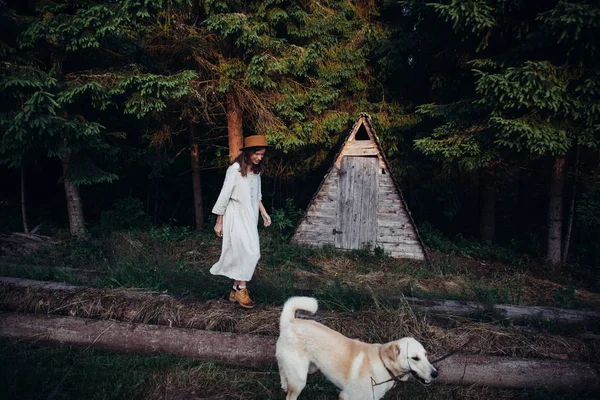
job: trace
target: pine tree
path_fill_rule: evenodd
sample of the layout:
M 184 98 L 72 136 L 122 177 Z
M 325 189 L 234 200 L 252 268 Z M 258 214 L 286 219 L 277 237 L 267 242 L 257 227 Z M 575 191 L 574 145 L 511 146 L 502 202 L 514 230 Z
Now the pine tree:
M 366 61 L 372 26 L 363 19 L 371 11 L 357 7 L 349 1 L 318 2 L 276 1 L 202 1 L 182 2 L 163 9 L 159 19 L 148 27 L 144 40 L 149 62 L 158 68 L 171 70 L 192 69 L 199 75 L 193 84 L 193 90 L 184 100 L 170 106 L 160 118 L 167 119 L 172 133 L 188 129 L 196 124 L 214 127 L 222 124 L 227 126 L 229 161 L 237 156 L 242 145 L 244 133 L 269 135 L 269 140 L 285 151 L 317 143 L 332 145 L 331 135 L 340 133 L 364 99 L 369 75 Z M 195 145 L 190 142 L 195 199 L 196 205 L 200 202 L 198 189 L 199 173 L 194 163 Z M 222 164 L 219 157 L 224 147 L 217 147 L 215 152 L 206 151 L 205 164 Z M 194 141 L 214 142 L 213 134 L 197 130 Z M 156 139 L 167 137 L 157 132 Z
M 116 174 L 105 171 L 100 167 L 101 163 L 117 155 L 118 148 L 111 144 L 111 140 L 122 138 L 126 133 L 109 131 L 101 122 L 103 117 L 117 110 L 140 117 L 164 109 L 169 100 L 180 98 L 190 90 L 189 81 L 196 76 L 194 72 L 186 71 L 170 76 L 147 73 L 132 63 L 140 34 L 144 31 L 143 23 L 151 14 L 159 11 L 166 2 L 158 1 L 93 2 L 75 3 L 68 1 L 57 2 L 34 11 L 29 10 L 35 17 L 15 16 L 21 23 L 10 33 L 17 38 L 15 49 L 3 64 L 0 86 L 5 100 L 0 123 L 5 128 L 0 143 L 0 161 L 12 167 L 19 167 L 26 156 L 44 151 L 50 157 L 58 158 L 61 162 L 69 215 L 71 234 L 76 237 L 85 237 L 83 205 L 79 191 L 79 186 L 112 181 L 118 178 Z
M 205 93 L 216 94 L 226 113 L 229 136 L 229 158 L 236 157 L 242 142 L 242 125 L 246 126 L 251 132 L 268 135 L 275 144 L 285 149 L 316 143 L 328 143 L 331 135 L 349 121 L 349 112 L 356 112 L 356 102 L 364 98 L 368 77 L 367 58 L 368 44 L 374 34 L 374 27 L 364 19 L 368 12 L 347 1 L 280 1 L 230 1 L 192 2 L 191 9 L 171 14 L 170 21 L 177 21 L 178 30 L 172 28 L 168 37 L 157 31 L 151 44 L 159 51 L 175 39 L 180 40 L 175 51 L 187 54 L 195 62 L 201 83 L 198 89 Z M 201 97 L 213 101 L 212 96 Z
M 594 99 L 598 91 L 598 76 L 597 47 L 593 38 L 597 36 L 600 23 L 598 4 L 583 1 L 531 3 L 474 0 L 430 4 L 441 18 L 452 25 L 453 29 L 465 40 L 473 43 L 472 54 L 480 55 L 478 59 L 473 58 L 468 62 L 473 70 L 474 93 L 465 93 L 452 103 L 422 105 L 419 110 L 423 115 L 439 119 L 434 134 L 416 142 L 418 148 L 423 152 L 454 161 L 469 168 L 482 168 L 500 157 L 517 158 L 519 153 L 532 157 L 553 157 L 548 223 L 549 227 L 547 261 L 553 265 L 559 265 L 561 258 L 562 207 L 565 157 L 578 145 L 590 148 L 598 148 L 599 140 L 597 103 Z

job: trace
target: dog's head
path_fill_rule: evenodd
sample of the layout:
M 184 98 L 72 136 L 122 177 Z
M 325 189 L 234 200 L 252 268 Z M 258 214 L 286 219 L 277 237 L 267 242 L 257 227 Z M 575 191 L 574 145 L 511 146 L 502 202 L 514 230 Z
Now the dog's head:
M 438 376 L 438 372 L 430 363 L 427 358 L 427 353 L 423 347 L 418 341 L 411 337 L 407 337 L 385 344 L 382 349 L 382 356 L 385 366 L 397 376 L 404 376 L 401 380 L 406 381 L 411 375 L 423 384 L 428 385 L 432 383 Z

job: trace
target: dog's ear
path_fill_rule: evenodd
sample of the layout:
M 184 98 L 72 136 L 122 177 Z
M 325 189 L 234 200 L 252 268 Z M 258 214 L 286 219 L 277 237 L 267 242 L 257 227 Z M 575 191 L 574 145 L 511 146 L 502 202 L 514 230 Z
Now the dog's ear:
M 396 359 L 400 356 L 401 348 L 399 344 L 397 343 L 390 343 L 384 350 L 385 355 L 391 360 L 395 360 Z

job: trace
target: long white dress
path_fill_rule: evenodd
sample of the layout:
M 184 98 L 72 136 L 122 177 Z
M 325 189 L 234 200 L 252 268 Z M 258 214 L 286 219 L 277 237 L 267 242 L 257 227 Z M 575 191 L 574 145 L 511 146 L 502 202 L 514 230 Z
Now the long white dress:
M 210 273 L 214 275 L 222 275 L 235 280 L 247 281 L 251 280 L 260 256 L 258 229 L 259 203 L 262 199 L 260 174 L 249 173 L 244 178 L 240 172 L 240 165 L 236 162 L 228 168 L 223 186 L 217 201 L 212 210 L 214 214 L 223 215 L 223 237 L 221 257 L 218 262 L 211 267 Z

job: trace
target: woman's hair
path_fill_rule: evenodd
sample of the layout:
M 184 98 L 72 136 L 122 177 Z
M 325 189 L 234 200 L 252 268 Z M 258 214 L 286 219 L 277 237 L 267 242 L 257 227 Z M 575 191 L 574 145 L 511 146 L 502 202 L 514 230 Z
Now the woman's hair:
M 264 157 L 258 164 L 253 164 L 250 158 L 251 155 L 260 150 L 265 149 L 265 147 L 252 147 L 242 150 L 239 156 L 234 159 L 231 164 L 237 162 L 240 166 L 240 171 L 241 175 L 245 177 L 247 174 L 249 164 L 250 165 L 254 174 L 258 174 L 262 172 L 264 168 L 265 161 Z

